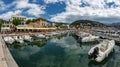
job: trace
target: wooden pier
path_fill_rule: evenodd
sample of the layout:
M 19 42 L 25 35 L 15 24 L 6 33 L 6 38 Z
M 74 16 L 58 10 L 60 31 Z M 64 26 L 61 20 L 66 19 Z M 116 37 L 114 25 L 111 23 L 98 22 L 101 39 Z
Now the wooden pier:
M 7 46 L 1 36 L 0 37 L 0 67 L 18 67 L 17 63 L 16 63 L 11 54 Z

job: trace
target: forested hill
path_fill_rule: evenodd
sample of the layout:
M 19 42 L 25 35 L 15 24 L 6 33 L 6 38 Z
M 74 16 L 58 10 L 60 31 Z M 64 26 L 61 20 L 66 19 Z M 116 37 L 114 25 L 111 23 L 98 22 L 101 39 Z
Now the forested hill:
M 106 27 L 106 25 L 102 23 L 96 21 L 86 20 L 78 20 L 70 24 L 70 26 L 75 27 L 82 27 L 86 26 L 97 27 Z

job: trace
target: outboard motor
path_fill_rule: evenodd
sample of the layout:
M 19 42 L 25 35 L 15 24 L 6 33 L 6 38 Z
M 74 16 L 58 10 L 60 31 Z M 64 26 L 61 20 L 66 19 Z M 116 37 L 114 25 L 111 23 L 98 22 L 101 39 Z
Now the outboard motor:
M 89 59 L 95 58 L 93 59 L 97 58 L 98 52 L 99 52 L 99 48 L 97 47 L 95 48 L 94 49 L 93 53 L 92 53 L 89 55 L 88 56 Z
M 82 40 L 81 42 L 82 38 L 80 36 L 78 39 L 78 43 L 79 41 L 81 44 Z

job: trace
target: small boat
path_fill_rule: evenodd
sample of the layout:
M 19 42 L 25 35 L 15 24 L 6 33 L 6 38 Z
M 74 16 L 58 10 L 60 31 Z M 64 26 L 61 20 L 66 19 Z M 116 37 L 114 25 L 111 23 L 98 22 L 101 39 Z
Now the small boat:
M 23 39 L 26 41 L 32 42 L 30 41 L 32 41 L 32 37 L 29 35 L 23 35 Z
M 60 35 L 62 33 L 56 32 L 52 32 L 51 35 L 53 36 Z
M 83 38 L 83 37 L 87 37 L 91 34 L 83 32 L 82 32 L 78 33 L 81 34 L 79 36 Z
M 6 43 L 12 44 L 15 40 L 11 37 L 5 37 L 3 38 Z
M 109 53 L 113 51 L 115 45 L 115 41 L 113 40 L 104 40 L 103 42 L 91 48 L 89 52 L 88 51 L 88 55 L 89 59 L 95 58 L 93 59 L 98 62 L 104 61 L 103 60 L 107 57 L 109 56 L 107 55 L 111 54 Z
M 96 36 L 90 35 L 86 37 L 83 37 L 81 40 L 81 42 L 90 42 L 95 41 L 99 39 L 99 36 Z
M 22 36 L 13 36 L 13 37 L 16 41 L 20 43 L 24 43 L 24 38 L 23 40 Z
M 35 35 L 35 37 L 42 38 L 46 38 L 46 36 L 42 34 L 37 34 L 39 35 Z

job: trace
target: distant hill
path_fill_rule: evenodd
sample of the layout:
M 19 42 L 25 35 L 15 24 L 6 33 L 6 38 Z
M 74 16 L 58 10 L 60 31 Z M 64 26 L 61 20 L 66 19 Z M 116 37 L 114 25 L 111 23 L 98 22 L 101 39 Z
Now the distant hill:
M 86 26 L 95 27 L 106 27 L 106 25 L 102 23 L 96 21 L 86 20 L 78 20 L 70 24 L 71 27 L 82 27 Z

